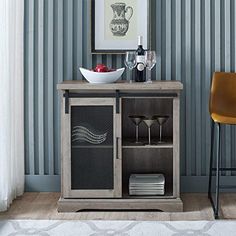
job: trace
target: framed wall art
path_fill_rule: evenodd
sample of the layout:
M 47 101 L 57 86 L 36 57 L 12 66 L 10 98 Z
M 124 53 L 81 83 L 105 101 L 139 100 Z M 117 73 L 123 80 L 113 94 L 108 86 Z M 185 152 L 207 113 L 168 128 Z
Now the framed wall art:
M 117 54 L 126 52 L 125 51 L 137 49 L 137 40 L 139 35 L 143 37 L 143 49 L 149 49 L 150 45 L 150 37 L 149 4 L 149 0 L 91 0 L 91 18 L 91 44 L 92 53 L 112 53 Z

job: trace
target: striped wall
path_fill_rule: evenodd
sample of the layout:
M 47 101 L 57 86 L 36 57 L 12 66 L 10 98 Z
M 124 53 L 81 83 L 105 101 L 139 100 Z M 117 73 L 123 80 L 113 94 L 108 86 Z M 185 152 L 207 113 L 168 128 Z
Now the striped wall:
M 209 165 L 208 165 L 210 146 L 210 121 L 208 113 L 208 96 L 212 71 L 235 71 L 236 67 L 236 0 L 151 0 L 151 37 L 152 49 L 156 49 L 158 56 L 158 62 L 156 67 L 153 71 L 153 78 L 159 80 L 180 80 L 184 85 L 181 103 L 181 162 L 182 190 L 187 191 L 205 191 Z M 59 101 L 56 84 L 64 80 L 80 80 L 81 76 L 78 70 L 79 66 L 90 68 L 99 63 L 104 63 L 111 67 L 123 67 L 123 57 L 119 55 L 90 55 L 90 0 L 25 0 L 25 123 L 26 155 L 25 160 L 26 190 L 41 191 L 54 191 L 59 190 L 60 160 L 59 152 L 60 148 L 59 139 L 60 132 Z M 236 164 L 236 131 L 228 126 L 223 129 L 224 138 L 222 152 L 225 165 Z M 235 173 L 226 172 L 225 182 L 234 177 L 228 177 Z

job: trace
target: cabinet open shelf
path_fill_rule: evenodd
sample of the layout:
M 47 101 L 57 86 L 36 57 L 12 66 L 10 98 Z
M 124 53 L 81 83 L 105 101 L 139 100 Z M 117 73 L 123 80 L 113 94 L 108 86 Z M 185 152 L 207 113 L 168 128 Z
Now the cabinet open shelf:
M 173 193 L 172 187 L 170 186 L 166 186 L 165 193 L 164 195 L 155 195 L 149 196 L 141 195 L 137 196 L 139 195 L 129 195 L 128 191 L 128 187 L 126 186 L 124 187 L 123 188 L 123 193 L 122 197 L 124 198 L 131 199 L 144 199 L 142 198 L 147 199 L 163 199 L 167 198 L 170 199 L 174 198 Z
M 173 137 L 173 99 L 169 98 L 164 99 L 162 98 L 128 98 L 123 100 L 122 105 L 122 180 L 122 194 L 123 198 L 130 199 L 175 199 L 174 193 L 173 166 L 173 152 L 174 148 Z M 133 174 L 163 174 L 165 178 L 165 195 L 129 195 L 129 177 Z M 138 126 L 138 132 L 139 136 L 138 141 L 142 143 L 140 144 L 135 143 L 136 133 L 135 125 L 130 118 L 129 115 L 137 115 L 151 118 L 154 115 L 168 115 L 168 120 L 162 125 L 162 139 L 163 143 L 159 143 L 160 137 L 160 127 L 156 121 L 154 121 L 151 127 L 151 145 L 148 144 L 148 126 L 142 121 Z
M 173 157 L 172 155 L 174 150 L 170 149 L 152 149 L 154 148 L 148 150 L 144 149 L 131 149 L 123 149 L 123 154 L 122 177 L 122 193 L 124 198 L 135 199 L 140 199 L 144 198 L 153 199 L 158 199 L 173 198 Z M 159 195 L 149 196 L 141 195 L 137 196 L 128 194 L 129 190 L 128 191 L 129 185 L 129 177 L 133 174 L 163 174 L 165 178 L 165 195 Z
M 169 148 L 173 149 L 174 145 L 173 144 L 173 99 L 169 98 L 124 98 L 122 104 L 122 149 L 164 149 Z M 152 145 L 148 145 L 148 127 L 143 121 L 138 125 L 139 141 L 145 144 L 144 145 L 136 144 L 135 142 L 136 132 L 135 125 L 129 117 L 131 115 L 139 115 L 147 117 L 151 117 L 155 115 L 166 115 L 170 118 L 163 124 L 162 131 L 162 137 L 163 143 L 158 143 L 159 139 L 160 131 L 160 127 L 156 120 L 151 127 L 151 139 Z
M 152 140 L 153 144 L 152 145 L 148 145 L 148 143 L 147 138 L 140 138 L 139 141 L 143 144 L 136 144 L 134 139 L 124 139 L 122 144 L 122 148 L 125 149 L 130 149 L 134 148 L 145 149 L 154 148 L 152 149 L 167 148 L 173 148 L 173 143 L 172 138 L 168 138 L 164 137 L 163 140 L 165 142 L 161 143 L 158 143 L 158 141 L 159 139 L 154 137 Z

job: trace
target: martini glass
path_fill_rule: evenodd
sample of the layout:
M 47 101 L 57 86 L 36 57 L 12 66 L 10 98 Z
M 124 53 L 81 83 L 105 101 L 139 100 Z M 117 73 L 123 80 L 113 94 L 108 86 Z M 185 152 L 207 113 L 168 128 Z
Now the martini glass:
M 164 141 L 162 141 L 162 129 L 163 125 L 169 118 L 169 116 L 155 116 L 152 118 L 156 119 L 156 120 L 160 127 L 159 139 L 158 143 L 164 143 Z
M 143 120 L 146 125 L 147 125 L 148 129 L 148 145 L 152 145 L 151 140 L 151 127 L 156 121 L 156 119 L 150 118 L 146 118 Z
M 134 115 L 129 115 L 129 117 L 134 124 L 135 124 L 136 128 L 136 139 L 135 143 L 138 144 L 142 144 L 139 140 L 139 125 L 143 120 L 145 117 L 146 116 Z

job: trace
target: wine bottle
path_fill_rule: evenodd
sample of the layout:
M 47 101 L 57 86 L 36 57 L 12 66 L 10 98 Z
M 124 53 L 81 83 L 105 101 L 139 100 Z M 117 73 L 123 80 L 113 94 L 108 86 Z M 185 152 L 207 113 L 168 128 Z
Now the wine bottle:
M 137 65 L 135 71 L 136 71 L 135 76 L 136 74 L 135 78 L 135 81 L 138 82 L 145 82 L 145 50 L 143 49 L 143 45 L 142 40 L 143 40 L 142 36 L 138 36 L 138 49 L 136 50 L 137 54 L 137 59 L 136 57 L 137 63 Z

